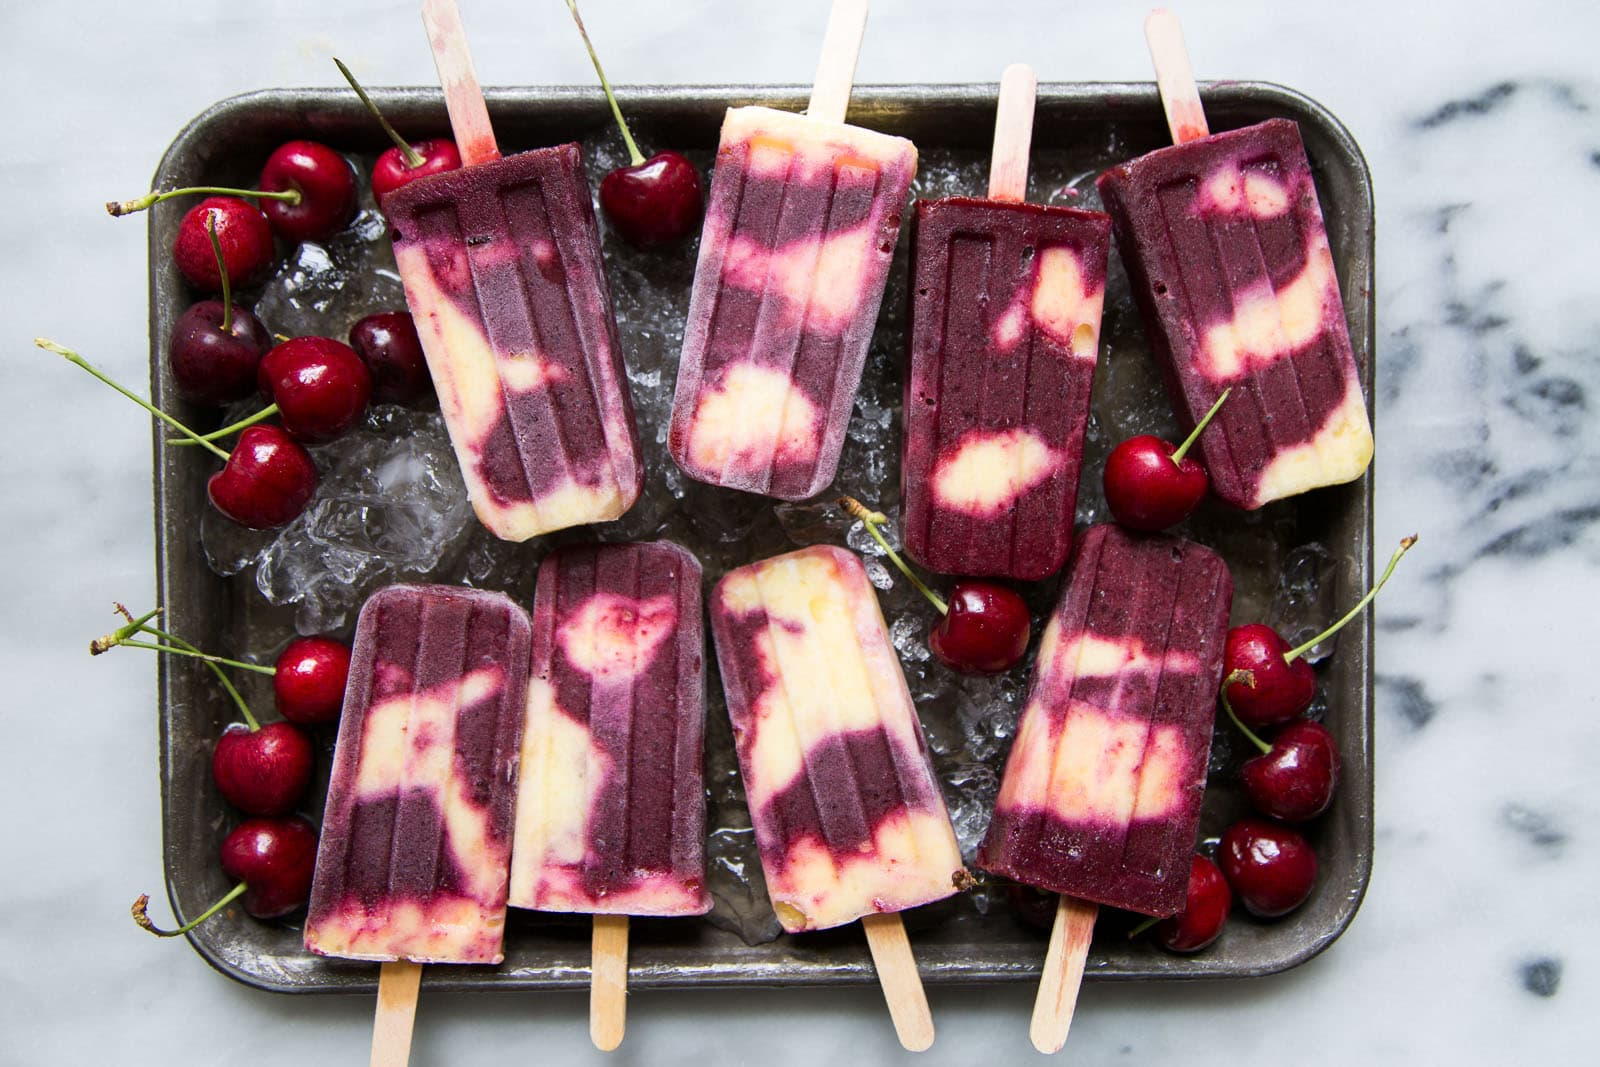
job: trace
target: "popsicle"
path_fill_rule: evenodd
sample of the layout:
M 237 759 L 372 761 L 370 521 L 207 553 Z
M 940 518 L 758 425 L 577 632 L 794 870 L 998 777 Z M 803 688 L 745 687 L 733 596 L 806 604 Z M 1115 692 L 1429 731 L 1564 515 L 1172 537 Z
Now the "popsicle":
M 866 14 L 866 0 L 835 0 L 808 111 L 802 115 L 761 107 L 732 108 L 725 117 L 710 190 L 674 399 L 669 445 L 674 461 L 699 481 L 792 500 L 813 496 L 833 480 L 888 274 L 907 194 L 916 169 L 916 149 L 909 141 L 843 123 Z
M 923 734 L 873 589 L 858 558 L 844 549 L 819 545 L 730 571 L 714 588 L 710 621 L 768 892 L 780 923 L 790 933 L 824 929 L 863 919 L 890 1005 L 906 1047 L 927 1047 L 933 1031 L 898 911 L 950 896 L 969 883 Z
M 712 907 L 705 881 L 706 804 L 702 770 L 705 654 L 699 564 L 693 555 L 671 542 L 570 546 L 548 555 L 539 569 L 534 605 L 528 717 L 523 741 L 509 902 L 514 907 L 595 914 L 591 1028 L 597 1046 L 614 1049 L 622 1036 L 629 916 L 696 916 Z M 601 981 L 609 968 L 618 980 Z
M 525 715 L 531 631 L 526 612 L 502 594 L 457 587 L 392 585 L 368 598 L 359 615 L 304 935 L 305 947 L 319 955 L 385 962 L 380 981 L 379 1040 L 396 1021 L 403 1028 L 399 1047 L 374 1045 L 374 1059 L 404 1061 L 420 963 L 499 963 L 502 955 L 518 756 Z
M 1298 126 L 1284 118 L 1210 136 L 1176 18 L 1159 8 L 1145 26 L 1175 144 L 1110 169 L 1097 180 L 1147 331 L 1181 419 L 1193 427 L 1227 387 L 1234 391 L 1198 442 L 1216 494 L 1230 505 L 1251 509 L 1307 490 L 1355 480 L 1367 469 L 1373 454 L 1372 434 L 1324 221 Z
M 1137 534 L 1109 524 L 1091 527 L 1078 541 L 1059 602 L 1042 636 L 1030 688 L 978 862 L 986 870 L 1062 895 L 1034 1017 L 1034 1042 L 1044 1052 L 1063 1044 L 1098 904 L 1165 917 L 1183 907 L 1204 786 L 1232 594 L 1230 570 L 1220 557 L 1200 545 L 1172 536 Z
M 1037 581 L 1061 568 L 1069 553 L 1103 300 L 1111 221 L 1102 213 L 1024 203 L 1035 91 L 1033 70 L 1017 63 L 1002 76 L 988 199 L 957 197 L 916 202 L 908 357 L 903 409 L 902 478 L 906 550 L 929 570 Z
M 383 206 L 391 224 L 396 261 L 472 505 L 481 522 L 498 537 L 516 542 L 557 529 L 618 518 L 636 501 L 643 480 L 638 441 L 590 195 L 578 145 L 569 143 L 500 158 L 453 0 L 426 0 L 423 11 L 464 168 L 415 180 L 385 196 Z

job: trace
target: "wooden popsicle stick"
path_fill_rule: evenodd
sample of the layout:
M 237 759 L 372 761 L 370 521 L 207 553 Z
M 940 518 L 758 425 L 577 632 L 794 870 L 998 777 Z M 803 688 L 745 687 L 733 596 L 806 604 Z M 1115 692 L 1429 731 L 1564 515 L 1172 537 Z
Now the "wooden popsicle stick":
M 1059 900 L 1030 1026 L 1030 1039 L 1035 1048 L 1042 1053 L 1058 1052 L 1065 1043 L 1071 1024 L 1099 905 L 1062 895 Z
M 867 0 L 834 0 L 827 27 L 807 111 L 809 117 L 836 123 L 844 122 L 854 79 L 855 70 L 867 17 Z
M 593 1044 L 601 1051 L 613 1051 L 620 1045 L 625 1032 L 628 959 L 629 919 L 627 915 L 608 915 L 596 914 L 593 918 L 590 1015 L 590 1031 Z
M 1145 31 L 1170 132 L 1176 145 L 1208 136 L 1209 130 L 1195 81 L 1180 22 L 1174 14 L 1165 8 L 1156 8 L 1150 12 L 1145 22 Z
M 1026 199 L 1028 169 L 1037 86 L 1036 74 L 1028 64 L 1017 63 L 1006 67 L 1000 82 L 988 192 L 991 199 L 1021 202 Z
M 454 136 L 464 164 L 469 166 L 499 158 L 499 152 L 472 61 L 456 0 L 423 0 L 422 17 L 428 35 Z
M 865 915 L 861 921 L 896 1032 L 902 1046 L 909 1051 L 925 1051 L 933 1044 L 934 1026 L 920 975 L 899 913 Z
M 422 965 L 406 961 L 382 963 L 381 968 L 370 1061 L 371 1067 L 403 1067 L 408 1061 L 414 1026 L 415 1011 L 419 993 Z

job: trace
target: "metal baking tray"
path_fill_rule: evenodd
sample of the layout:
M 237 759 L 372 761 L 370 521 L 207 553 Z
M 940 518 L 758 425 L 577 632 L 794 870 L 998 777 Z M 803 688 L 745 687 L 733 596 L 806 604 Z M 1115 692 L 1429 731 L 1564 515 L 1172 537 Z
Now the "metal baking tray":
M 1368 882 L 1373 851 L 1372 632 L 1365 616 L 1352 623 L 1319 671 L 1319 701 L 1343 755 L 1343 779 L 1334 808 L 1308 830 L 1322 862 L 1317 890 L 1306 906 L 1281 922 L 1255 922 L 1236 910 L 1222 939 L 1205 952 L 1182 958 L 1125 936 L 1133 920 L 1108 911 L 1101 920 L 1085 974 L 1090 981 L 1258 976 L 1295 966 L 1326 948 L 1352 921 Z M 210 744 L 232 715 L 209 678 L 192 664 L 162 662 L 159 679 L 160 772 L 167 892 L 177 914 L 191 917 L 229 887 L 216 861 L 219 842 L 237 818 L 214 790 L 209 773 Z M 1282 115 L 1298 121 L 1312 162 L 1369 406 L 1373 395 L 1373 201 L 1368 166 L 1350 133 L 1323 106 L 1271 83 L 1225 82 L 1201 86 L 1206 108 L 1216 130 Z M 1188 524 L 1189 535 L 1220 548 L 1236 573 L 1235 623 L 1272 617 L 1276 574 L 1291 547 L 1316 541 L 1327 548 L 1327 608 L 1353 602 L 1372 577 L 1372 474 L 1349 486 L 1314 492 L 1245 517 L 1208 503 Z M 163 448 L 156 430 L 154 485 L 158 596 L 172 630 L 229 655 L 290 637 L 288 614 L 265 604 L 248 579 L 218 577 L 205 564 L 198 533 L 211 463 L 197 450 Z M 296 136 L 320 140 L 368 160 L 387 145 L 352 94 L 344 91 L 268 90 L 222 100 L 183 128 L 160 162 L 154 185 L 249 184 L 272 147 Z M 701 921 L 635 921 L 630 986 L 866 984 L 875 980 L 864 939 L 855 927 L 749 945 L 739 935 Z M 1047 199 L 1070 183 L 1090 195 L 1064 202 L 1095 205 L 1090 178 L 1107 165 L 1168 143 L 1162 112 L 1153 84 L 1070 83 L 1039 86 L 1030 199 Z M 982 902 L 958 898 L 906 915 L 923 977 L 941 983 L 1032 980 L 1040 971 L 1048 934 L 1011 914 L 1001 890 L 991 886 Z M 196 950 L 219 971 L 254 987 L 283 992 L 373 992 L 376 966 L 315 958 L 303 950 L 296 922 L 265 923 L 232 910 L 188 935 Z M 851 100 L 850 121 L 914 139 L 925 157 L 968 164 L 980 176 L 991 145 L 995 84 L 859 87 Z M 1114 255 L 1106 302 L 1102 353 L 1078 521 L 1104 514 L 1098 479 L 1111 432 L 1177 432 L 1163 401 L 1136 428 L 1117 424 L 1126 397 L 1162 395 L 1120 265 Z M 587 984 L 590 947 L 586 920 L 512 911 L 505 964 L 495 968 L 429 966 L 427 985 L 449 990 L 578 988 Z M 708 165 L 725 107 L 752 102 L 796 110 L 806 105 L 804 87 L 625 87 L 618 91 L 641 143 L 686 150 Z M 586 88 L 490 89 L 489 110 L 505 150 L 604 137 L 612 121 L 600 92 Z M 205 422 L 177 398 L 164 359 L 173 320 L 191 299 L 168 254 L 182 211 L 169 205 L 150 214 L 151 390 L 164 409 Z M 906 242 L 904 237 L 866 375 L 891 411 L 898 407 Z M 1245 806 L 1233 783 L 1243 747 L 1219 727 L 1201 837 L 1213 839 Z M 449 132 L 437 90 L 391 89 L 371 93 L 396 126 L 415 137 Z M 720 684 L 709 683 L 708 765 L 731 766 Z M 919 708 L 933 736 L 957 710 L 946 701 Z M 881 480 L 880 506 L 897 504 L 897 457 Z M 1036 613 L 1046 612 L 1055 592 L 1051 581 L 1028 592 Z M 682 252 L 682 285 L 688 289 L 693 249 Z M 979 180 L 968 189 L 924 189 L 931 195 L 983 191 Z M 531 580 L 505 590 L 530 602 Z M 542 550 L 536 541 L 527 548 L 527 575 Z M 619 286 L 613 245 L 608 243 L 613 290 Z M 319 814 L 321 789 L 314 784 L 311 816 Z M 265 686 L 250 692 L 269 707 Z

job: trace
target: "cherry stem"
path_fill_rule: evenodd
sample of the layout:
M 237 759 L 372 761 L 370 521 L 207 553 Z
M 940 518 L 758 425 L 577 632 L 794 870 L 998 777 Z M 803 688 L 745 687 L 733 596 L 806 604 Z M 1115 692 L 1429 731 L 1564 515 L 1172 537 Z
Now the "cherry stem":
M 624 119 L 618 103 L 606 77 L 578 10 L 576 0 L 565 0 L 573 17 L 619 127 L 630 156 L 631 165 L 636 166 L 644 162 L 645 158 L 637 146 Z
M 116 218 L 145 210 L 156 204 L 175 197 L 194 194 L 227 195 L 239 197 L 278 200 L 294 206 L 301 204 L 302 195 L 299 190 L 268 191 L 209 186 L 195 186 L 163 191 L 156 191 L 139 198 L 119 202 L 111 201 L 106 203 L 107 212 Z
M 221 664 L 268 674 L 275 674 L 277 669 L 204 654 L 188 642 L 149 624 L 149 620 L 160 614 L 163 609 L 159 606 L 136 620 L 122 603 L 116 603 L 115 610 L 127 620 L 127 625 L 90 643 L 91 655 L 99 655 L 113 647 L 124 646 L 193 657 L 205 661 L 240 711 L 252 733 L 260 730 L 260 723 L 253 715 L 241 694 L 222 670 Z M 132 640 L 133 635 L 141 633 L 153 636 L 169 643 L 162 645 Z
M 1269 754 L 1272 747 L 1251 730 L 1240 720 L 1232 707 L 1227 695 L 1228 688 L 1235 684 L 1241 684 L 1254 689 L 1256 684 L 1253 671 L 1245 669 L 1236 669 L 1225 679 L 1220 691 L 1221 703 L 1231 721 L 1263 754 Z
M 167 938 L 179 936 L 187 933 L 220 911 L 248 890 L 248 882 L 239 882 L 229 892 L 196 918 L 173 930 L 165 930 L 158 927 L 149 918 L 147 912 L 149 901 L 149 894 L 141 894 L 130 908 L 133 919 L 140 927 L 159 937 Z
M 165 645 L 129 640 L 117 642 L 127 647 L 140 648 L 198 659 L 210 663 L 223 665 L 273 676 L 277 671 L 274 667 L 229 659 L 174 645 Z M 141 627 L 141 631 L 145 632 L 164 640 L 173 641 L 172 637 L 150 627 Z
M 173 417 L 157 408 L 147 400 L 130 391 L 96 368 L 76 352 L 45 338 L 35 338 L 34 343 L 38 347 L 58 354 L 139 405 L 151 414 L 164 421 L 194 442 L 202 445 L 226 462 L 229 458 L 229 454 L 203 438 Z
M 1217 413 L 1231 392 L 1231 386 L 1225 389 L 1195 428 L 1170 457 L 1175 466 L 1179 465 L 1190 449 L 1194 445 L 1209 423 Z
M 1161 921 L 1158 917 L 1147 917 L 1128 932 L 1127 936 L 1129 940 L 1133 940 Z
M 206 222 L 209 238 L 218 266 L 222 291 L 223 314 L 221 329 L 225 333 L 231 332 L 232 314 L 231 292 L 229 275 L 215 226 L 215 214 L 208 212 L 206 216 Z
M 361 101 L 402 154 L 408 166 L 413 169 L 423 166 L 426 161 L 422 155 L 392 127 L 346 65 L 337 57 L 331 57 L 342 74 L 357 94 Z
M 240 431 L 250 426 L 263 421 L 278 413 L 279 409 L 278 404 L 274 403 L 251 415 L 230 425 L 201 436 L 198 441 L 180 438 L 167 439 L 166 444 L 182 447 L 190 447 L 197 443 L 212 442 Z
M 1292 649 L 1284 654 L 1285 663 L 1291 663 L 1325 639 L 1337 632 L 1366 607 L 1376 596 L 1390 577 L 1400 559 L 1417 542 L 1418 536 L 1414 534 L 1403 539 L 1391 557 L 1386 568 L 1378 581 L 1352 609 L 1333 625 L 1308 641 Z
M 879 525 L 888 523 L 887 516 L 879 512 L 872 511 L 853 498 L 846 496 L 839 499 L 839 506 L 852 517 L 862 522 L 868 532 L 884 550 L 890 559 L 914 586 L 920 592 L 934 605 L 941 615 L 948 614 L 948 604 L 917 577 L 899 555 L 889 544 L 880 531 Z

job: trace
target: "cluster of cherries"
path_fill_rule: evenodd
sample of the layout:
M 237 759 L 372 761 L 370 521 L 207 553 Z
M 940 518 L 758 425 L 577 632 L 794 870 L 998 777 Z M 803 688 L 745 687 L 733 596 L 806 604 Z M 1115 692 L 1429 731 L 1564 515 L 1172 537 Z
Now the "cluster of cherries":
M 308 728 L 338 721 L 351 661 L 350 647 L 329 636 L 299 636 L 289 642 L 272 667 L 211 655 L 154 624 L 159 608 L 137 618 L 117 604 L 126 624 L 91 643 L 90 652 L 97 655 L 116 647 L 133 647 L 197 659 L 208 665 L 238 709 L 242 720 L 225 727 L 213 750 L 211 772 L 218 792 L 248 817 L 226 836 L 220 848 L 221 869 L 238 883 L 227 895 L 190 922 L 174 930 L 159 929 L 147 916 L 148 897 L 142 895 L 132 908 L 135 920 L 144 928 L 164 938 L 186 933 L 239 897 L 246 912 L 259 918 L 277 918 L 303 906 L 309 895 L 318 838 L 316 827 L 294 811 L 302 804 L 312 777 L 314 751 Z M 224 667 L 271 675 L 275 706 L 282 720 L 262 724 L 226 673 Z

